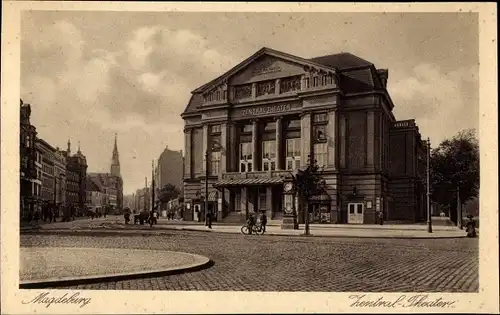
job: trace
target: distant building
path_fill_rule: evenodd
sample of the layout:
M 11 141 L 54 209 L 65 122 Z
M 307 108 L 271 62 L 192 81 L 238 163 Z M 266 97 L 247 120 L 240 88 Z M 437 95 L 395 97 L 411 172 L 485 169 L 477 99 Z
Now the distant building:
M 151 204 L 151 188 L 147 187 L 136 190 L 135 197 L 135 206 L 133 210 L 137 211 L 135 212 L 140 212 L 145 210 L 149 211 Z
M 106 208 L 107 213 L 113 213 L 117 212 L 118 208 L 118 191 L 117 187 L 119 187 L 118 177 L 112 175 L 108 173 L 88 173 L 88 179 L 94 183 L 98 187 L 98 191 L 102 192 L 102 204 L 103 208 Z
M 155 170 L 155 185 L 159 190 L 169 183 L 175 185 L 180 191 L 183 186 L 183 150 L 178 151 L 170 150 L 167 146 L 159 156 Z
M 20 99 L 20 145 L 19 149 L 20 159 L 20 218 L 23 220 L 30 220 L 33 214 L 38 207 L 39 203 L 41 184 L 40 175 L 38 170 L 41 168 L 41 161 L 36 159 L 41 159 L 36 148 L 36 138 L 37 134 L 36 129 L 30 122 L 31 110 L 30 104 L 26 104 Z
M 46 213 L 49 211 L 55 210 L 55 199 L 54 160 L 55 159 L 54 154 L 55 149 L 51 145 L 41 138 L 36 138 L 36 145 L 37 149 L 41 154 L 41 162 L 42 166 L 41 179 L 42 184 L 41 187 L 41 193 L 40 195 L 42 203 L 42 212 Z
M 66 202 L 69 213 L 73 216 L 79 216 L 86 215 L 86 204 L 87 200 L 86 195 L 87 171 L 88 166 L 87 163 L 86 158 L 82 153 L 79 146 L 76 154 L 72 155 L 71 152 L 71 143 L 69 139 L 67 145 L 67 150 L 62 152 L 66 159 Z
M 101 191 L 100 187 L 92 180 L 91 176 L 87 176 L 86 183 L 86 204 L 87 210 L 95 213 L 99 211 L 103 214 L 103 208 L 105 199 L 105 195 Z
M 110 169 L 110 173 L 90 173 L 88 174 L 91 181 L 95 183 L 103 195 L 103 207 L 106 207 L 107 213 L 122 213 L 123 209 L 123 181 L 121 177 L 120 168 L 119 156 L 117 144 L 117 136 L 115 133 L 114 145 Z

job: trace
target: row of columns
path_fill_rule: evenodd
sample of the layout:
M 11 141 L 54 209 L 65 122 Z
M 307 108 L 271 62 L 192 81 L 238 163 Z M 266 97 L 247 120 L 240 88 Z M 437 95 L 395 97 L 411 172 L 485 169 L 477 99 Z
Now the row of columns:
M 239 169 L 239 160 L 237 144 L 237 134 L 234 122 L 225 122 L 221 124 L 221 173 L 230 171 L 237 172 Z M 301 116 L 301 166 L 306 166 L 308 162 L 308 156 L 313 150 L 312 145 L 314 141 L 312 133 L 313 126 L 311 113 L 306 113 Z M 328 165 L 333 166 L 335 169 L 337 165 L 336 152 L 336 135 L 337 131 L 336 114 L 335 110 L 328 113 L 327 141 L 328 151 Z M 280 170 L 284 169 L 282 156 L 286 150 L 286 145 L 283 140 L 283 117 L 279 116 L 275 118 L 276 124 L 275 138 L 276 144 L 276 169 Z M 186 129 L 184 134 L 185 148 L 185 166 L 184 173 L 187 178 L 192 174 L 192 150 L 191 146 L 192 142 L 192 134 L 190 129 Z M 259 164 L 260 156 L 258 155 L 260 142 L 259 140 L 259 120 L 252 120 L 252 158 L 253 170 Z M 202 150 L 203 162 L 202 170 L 204 175 L 206 168 L 205 153 L 211 145 L 209 142 L 209 132 L 208 125 L 203 125 L 203 131 Z M 341 136 L 345 136 L 344 125 L 341 120 Z

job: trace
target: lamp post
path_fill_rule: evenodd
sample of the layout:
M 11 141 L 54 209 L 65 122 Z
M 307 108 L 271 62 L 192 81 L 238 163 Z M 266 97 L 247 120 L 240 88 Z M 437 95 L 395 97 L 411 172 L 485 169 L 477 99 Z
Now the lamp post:
M 461 230 L 462 228 L 462 215 L 460 199 L 460 187 L 458 182 L 457 184 L 456 190 L 457 206 L 457 225 Z
M 430 196 L 430 140 L 428 137 L 427 142 L 427 229 L 428 233 L 432 233 L 431 209 Z

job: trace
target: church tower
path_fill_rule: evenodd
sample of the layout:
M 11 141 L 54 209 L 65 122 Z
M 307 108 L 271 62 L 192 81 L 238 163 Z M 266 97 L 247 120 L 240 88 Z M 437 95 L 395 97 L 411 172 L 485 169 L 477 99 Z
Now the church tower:
M 112 157 L 111 168 L 110 172 L 112 176 L 114 176 L 121 177 L 120 172 L 120 168 L 119 155 L 117 145 L 117 135 L 115 132 L 115 137 L 113 153 Z

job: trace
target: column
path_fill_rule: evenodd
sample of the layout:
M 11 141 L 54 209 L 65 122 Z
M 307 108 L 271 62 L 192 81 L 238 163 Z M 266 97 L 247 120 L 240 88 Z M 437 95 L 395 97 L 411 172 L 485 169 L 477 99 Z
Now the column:
M 233 122 L 228 122 L 228 141 L 227 139 L 228 144 L 227 148 L 228 156 L 228 163 L 226 167 L 228 172 L 234 172 L 238 170 L 238 160 L 239 162 L 238 153 L 238 147 L 236 129 L 236 124 Z
M 284 159 L 283 152 L 282 147 L 283 149 L 282 128 L 282 117 L 278 117 L 277 119 L 276 117 L 276 141 L 276 170 L 282 170 L 283 168 L 282 164 Z
M 308 155 L 310 155 L 311 151 L 311 115 L 310 113 L 306 113 L 302 115 L 301 120 L 301 166 L 307 166 L 308 162 Z
M 275 88 L 275 94 L 278 95 L 280 94 L 280 79 L 276 79 L 275 84 L 276 85 Z
M 328 142 L 327 144 L 328 148 L 328 166 L 332 166 L 335 170 L 337 168 L 335 154 L 336 156 L 336 150 L 335 150 L 337 142 L 336 131 L 336 111 L 332 111 L 328 113 L 328 115 L 327 136 Z
M 302 74 L 300 80 L 301 86 L 301 90 L 305 90 L 306 88 L 306 77 L 304 73 L 303 76 Z
M 258 158 L 258 151 L 259 153 L 258 146 L 259 143 L 258 138 L 258 121 L 253 119 L 252 124 L 253 122 L 252 137 L 252 171 L 257 171 L 261 169 L 258 166 L 259 159 Z
M 217 215 L 217 220 L 219 221 L 223 219 L 225 212 L 224 206 L 225 202 L 225 189 L 221 189 L 219 192 L 218 204 Z
M 245 215 L 245 218 L 248 218 L 249 211 L 248 206 L 248 188 L 246 187 L 242 187 L 241 192 L 241 206 L 240 208 L 243 215 Z
M 266 215 L 268 219 L 272 218 L 273 212 L 273 201 L 272 186 L 268 186 L 267 188 L 266 186 Z
M 256 98 L 257 92 L 257 87 L 256 83 L 252 83 L 252 98 Z
M 221 148 L 221 174 L 227 172 L 227 169 L 230 162 L 228 158 L 229 158 L 228 145 L 229 144 L 228 137 L 228 124 L 226 123 L 222 123 L 221 126 L 221 144 L 220 142 Z
M 208 149 L 208 125 L 204 124 L 206 125 L 203 125 L 203 132 L 202 149 L 202 153 L 203 159 L 202 157 L 203 164 L 202 162 L 202 167 L 203 177 L 206 173 L 206 165 L 207 167 L 206 153 Z

